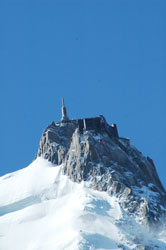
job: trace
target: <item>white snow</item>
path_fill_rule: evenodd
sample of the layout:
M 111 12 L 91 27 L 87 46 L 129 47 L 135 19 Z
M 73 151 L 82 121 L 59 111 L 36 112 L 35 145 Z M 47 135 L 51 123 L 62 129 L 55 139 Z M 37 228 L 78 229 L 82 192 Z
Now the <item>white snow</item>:
M 115 198 L 109 196 L 104 192 L 95 191 L 89 188 L 85 181 L 80 184 L 74 183 L 68 179 L 68 177 L 61 174 L 61 166 L 56 166 L 41 158 L 38 158 L 27 167 L 11 174 L 6 175 L 0 178 L 0 250 L 95 250 L 93 249 L 102 250 L 111 249 L 118 250 L 123 249 L 119 246 L 122 244 L 128 248 L 125 249 L 134 249 L 135 245 L 128 235 L 132 235 L 132 230 L 126 225 L 127 234 L 122 226 L 119 225 L 124 223 L 123 212 Z M 166 249 L 165 244 L 160 241 L 156 241 L 160 245 L 160 249 Z M 148 234 L 147 241 L 148 237 L 154 238 Z

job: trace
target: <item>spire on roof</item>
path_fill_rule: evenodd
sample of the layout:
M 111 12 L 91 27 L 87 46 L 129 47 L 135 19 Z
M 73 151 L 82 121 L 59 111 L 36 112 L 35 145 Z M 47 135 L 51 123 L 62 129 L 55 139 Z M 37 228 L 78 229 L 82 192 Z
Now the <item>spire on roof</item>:
M 64 104 L 64 98 L 62 98 L 62 116 L 61 121 L 65 121 L 69 120 L 68 115 L 67 117 L 67 112 L 66 108 Z

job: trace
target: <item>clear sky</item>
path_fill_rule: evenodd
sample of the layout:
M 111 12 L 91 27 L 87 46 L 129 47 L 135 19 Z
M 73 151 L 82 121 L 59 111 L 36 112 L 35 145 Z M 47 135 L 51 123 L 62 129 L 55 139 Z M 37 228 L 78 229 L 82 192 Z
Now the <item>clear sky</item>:
M 36 155 L 41 135 L 45 127 L 53 121 L 59 121 L 61 117 L 61 98 L 64 97 L 70 118 L 89 117 L 103 114 L 109 123 L 116 123 L 118 127 L 120 136 L 129 137 L 131 141 L 145 156 L 149 156 L 153 159 L 162 182 L 166 188 L 166 117 L 165 113 L 166 103 L 166 1 L 156 0 L 64 0 L 26 0 L 0 0 L 0 112 L 1 116 L 0 125 L 1 140 L 0 145 L 1 162 L 0 167 L 0 175 L 17 170 L 28 165 Z

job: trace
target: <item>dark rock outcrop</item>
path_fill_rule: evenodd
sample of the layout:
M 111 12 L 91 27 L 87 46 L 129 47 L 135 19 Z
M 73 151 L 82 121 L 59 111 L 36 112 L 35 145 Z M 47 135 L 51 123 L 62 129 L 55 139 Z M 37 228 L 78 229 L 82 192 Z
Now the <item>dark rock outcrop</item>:
M 135 147 L 131 146 L 128 139 L 111 136 L 111 135 L 107 130 L 103 130 L 99 133 L 94 130 L 80 132 L 74 121 L 69 121 L 67 122 L 53 123 L 45 129 L 41 138 L 40 144 L 37 156 L 41 156 L 55 164 L 59 165 L 62 164 L 63 173 L 68 176 L 73 182 L 89 181 L 91 187 L 100 191 L 105 191 L 119 199 L 119 202 L 123 210 L 128 214 L 135 217 L 137 221 L 143 224 L 148 228 L 152 225 L 157 225 L 162 223 L 161 221 L 166 214 L 166 193 L 160 181 L 153 162 L 149 157 L 144 157 Z

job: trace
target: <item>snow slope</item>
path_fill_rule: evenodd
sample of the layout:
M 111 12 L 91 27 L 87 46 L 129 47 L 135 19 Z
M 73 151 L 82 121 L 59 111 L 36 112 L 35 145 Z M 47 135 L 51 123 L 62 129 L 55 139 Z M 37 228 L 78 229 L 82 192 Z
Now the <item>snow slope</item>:
M 166 249 L 166 240 L 164 231 L 160 238 L 156 235 L 146 232 L 145 229 L 130 218 L 122 211 L 116 199 L 103 192 L 95 191 L 89 188 L 87 183 L 83 182 L 80 184 L 74 183 L 66 176 L 61 174 L 61 166 L 56 166 L 44 159 L 39 157 L 31 164 L 27 167 L 14 173 L 8 174 L 0 178 L 0 250 L 80 250 L 129 249 L 139 249 L 140 244 L 151 246 L 151 249 Z

